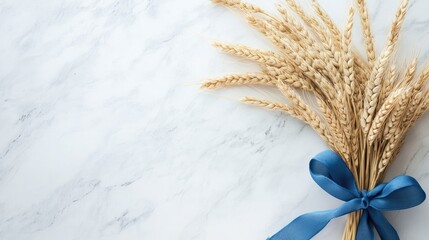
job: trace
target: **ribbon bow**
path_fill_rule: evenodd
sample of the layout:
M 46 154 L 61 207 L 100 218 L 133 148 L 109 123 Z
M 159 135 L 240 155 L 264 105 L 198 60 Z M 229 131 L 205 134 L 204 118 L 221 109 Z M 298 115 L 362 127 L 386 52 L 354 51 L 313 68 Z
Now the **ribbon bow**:
M 374 239 L 373 225 L 375 227 L 382 240 L 399 240 L 399 236 L 393 227 L 383 215 L 382 211 L 407 209 L 418 205 L 424 201 L 426 197 L 425 193 L 421 187 L 415 179 L 409 176 L 397 176 L 389 182 L 381 184 L 369 191 L 364 190 L 359 191 L 353 176 L 351 172 L 339 155 L 329 149 L 320 153 L 310 161 L 310 173 L 315 182 L 328 193 L 337 198 L 346 202 L 343 205 L 337 208 L 331 210 L 314 212 L 301 215 L 269 239 L 270 240 L 306 240 L 310 239 L 324 228 L 328 224 L 330 220 L 355 211 L 363 210 L 362 216 L 359 223 L 356 238 L 358 240 L 367 240 Z

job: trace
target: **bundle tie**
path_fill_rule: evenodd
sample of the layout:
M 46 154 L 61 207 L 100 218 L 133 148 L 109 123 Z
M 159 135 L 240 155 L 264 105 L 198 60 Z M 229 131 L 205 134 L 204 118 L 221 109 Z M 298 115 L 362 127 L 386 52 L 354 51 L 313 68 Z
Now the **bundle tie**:
M 358 226 L 356 240 L 375 240 L 373 228 L 374 226 L 382 240 L 400 240 L 398 233 L 383 215 L 382 211 L 400 210 L 414 207 L 420 204 L 425 200 L 426 196 L 424 191 L 419 184 L 413 177 L 402 175 L 396 177 L 389 182 L 380 184 L 370 191 L 365 190 L 359 191 L 352 173 L 345 163 L 338 154 L 331 150 L 326 150 L 315 156 L 309 163 L 310 173 L 314 181 L 323 189 L 331 195 L 346 202 L 339 207 L 331 210 L 321 211 L 304 214 L 298 217 L 274 235 L 267 239 L 272 240 L 306 240 L 310 239 L 323 229 L 332 219 L 357 211 L 362 210 L 362 215 Z

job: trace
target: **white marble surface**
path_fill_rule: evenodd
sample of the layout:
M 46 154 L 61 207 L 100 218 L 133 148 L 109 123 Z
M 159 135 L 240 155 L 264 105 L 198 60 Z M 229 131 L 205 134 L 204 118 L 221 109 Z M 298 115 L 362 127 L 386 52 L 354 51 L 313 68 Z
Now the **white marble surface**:
M 334 207 L 341 203 L 321 190 L 308 175 L 308 160 L 326 146 L 310 128 L 285 115 L 244 105 L 237 101 L 241 92 L 225 91 L 209 92 L 198 89 L 198 82 L 211 77 L 233 72 L 254 71 L 256 67 L 250 63 L 220 53 L 210 47 L 211 40 L 218 39 L 270 48 L 269 43 L 244 22 L 242 16 L 204 0 L 135 0 L 1 0 L 0 8 L 0 240 L 53 239 L 117 239 L 172 240 L 265 239 L 301 213 Z M 422 186 L 429 192 L 429 120 L 427 115 L 412 132 L 397 161 L 390 171 L 390 176 L 405 172 L 419 179 Z M 405 24 L 400 53 L 408 57 L 418 54 L 424 60 L 429 54 L 429 1 L 415 0 Z M 429 213 L 429 203 L 425 203 L 416 208 L 389 214 L 389 218 L 403 239 L 411 240 L 424 239 L 428 232 L 425 220 Z M 382 45 L 398 1 L 371 1 L 370 10 L 378 46 Z M 323 0 L 322 4 L 342 27 L 348 0 Z M 340 239 L 345 217 L 331 222 L 315 239 Z M 274 1 L 259 0 L 255 2 L 272 10 Z M 248 88 L 244 92 L 268 95 L 265 91 Z M 355 34 L 358 45 L 362 40 Z

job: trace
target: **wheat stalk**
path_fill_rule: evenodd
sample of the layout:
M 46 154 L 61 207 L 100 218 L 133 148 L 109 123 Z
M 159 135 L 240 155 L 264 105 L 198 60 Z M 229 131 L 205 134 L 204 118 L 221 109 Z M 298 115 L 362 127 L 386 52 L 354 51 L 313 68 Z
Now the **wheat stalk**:
M 213 2 L 235 8 L 244 14 L 249 24 L 264 35 L 277 47 L 277 51 L 268 51 L 235 44 L 216 43 L 215 46 L 228 53 L 254 61 L 260 66 L 261 72 L 230 75 L 202 83 L 203 88 L 217 88 L 230 86 L 255 85 L 268 85 L 276 88 L 289 100 L 288 104 L 248 97 L 242 98 L 243 102 L 257 106 L 284 112 L 309 124 L 333 150 L 339 153 L 350 168 L 360 189 L 371 189 L 383 180 L 386 170 L 395 157 L 403 143 L 408 130 L 429 109 L 429 91 L 426 86 L 429 76 L 429 68 L 424 68 L 417 77 L 418 62 L 415 57 L 403 70 L 399 65 L 395 65 L 395 50 L 408 7 L 409 0 L 402 0 L 394 18 L 385 46 L 380 55 L 376 56 L 374 38 L 372 34 L 365 0 L 355 0 L 355 4 L 349 9 L 344 30 L 340 30 L 319 3 L 315 0 L 310 0 L 315 14 L 307 12 L 294 0 L 285 0 L 286 5 L 277 5 L 277 14 L 271 14 L 254 5 L 237 0 L 213 0 Z M 353 48 L 352 35 L 355 7 L 359 12 L 366 52 L 366 58 L 361 57 L 359 53 Z M 355 239 L 357 226 L 361 214 L 356 212 L 349 215 L 343 239 Z

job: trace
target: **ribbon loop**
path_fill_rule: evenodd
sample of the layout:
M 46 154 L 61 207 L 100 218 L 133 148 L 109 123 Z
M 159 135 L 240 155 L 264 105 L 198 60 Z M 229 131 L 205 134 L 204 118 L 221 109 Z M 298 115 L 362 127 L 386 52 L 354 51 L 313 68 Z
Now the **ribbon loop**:
M 424 201 L 426 197 L 425 192 L 421 188 L 417 181 L 413 178 L 409 176 L 397 176 L 388 183 L 385 186 L 379 195 L 374 198 L 371 202 L 371 206 L 381 211 L 400 210 L 414 207 L 420 204 Z
M 323 151 L 314 157 L 310 162 L 310 173 L 315 182 L 323 189 L 330 194 L 335 197 L 344 201 L 348 201 L 357 197 L 359 197 L 359 193 L 358 189 L 354 180 L 350 182 L 350 179 L 354 179 L 353 175 L 347 166 L 344 162 L 339 155 L 332 151 Z
M 409 176 L 399 176 L 387 183 L 380 184 L 370 191 L 365 190 L 359 191 L 352 173 L 339 155 L 329 149 L 320 153 L 310 161 L 310 173 L 315 182 L 323 189 L 331 195 L 346 202 L 339 207 L 331 210 L 308 213 L 300 216 L 294 220 L 269 239 L 270 240 L 307 240 L 311 238 L 319 232 L 333 219 L 358 210 L 363 210 L 358 227 L 356 238 L 358 240 L 375 240 L 373 229 L 374 226 L 382 240 L 400 240 L 396 231 L 383 215 L 381 211 L 397 210 L 410 208 L 418 205 L 424 201 L 426 197 L 425 193 L 421 187 L 415 179 Z

